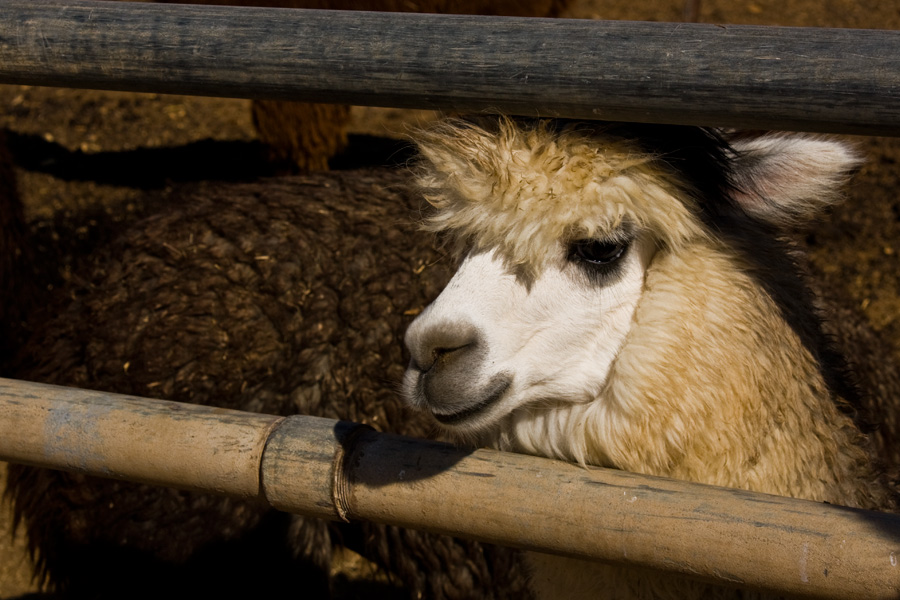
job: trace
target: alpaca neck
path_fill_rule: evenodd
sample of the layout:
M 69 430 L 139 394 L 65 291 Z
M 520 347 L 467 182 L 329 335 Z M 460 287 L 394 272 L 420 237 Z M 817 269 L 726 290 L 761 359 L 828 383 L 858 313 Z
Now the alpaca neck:
M 636 313 L 634 326 L 614 366 L 586 432 L 585 446 L 609 458 L 618 468 L 714 484 L 851 505 L 872 505 L 867 456 L 860 447 L 861 437 L 851 420 L 839 411 L 814 356 L 806 348 L 765 291 L 745 271 L 737 258 L 718 247 L 698 244 L 677 255 L 662 253 L 648 272 L 645 293 Z M 605 440 L 591 433 L 606 430 Z
M 645 288 L 631 328 L 596 400 L 586 404 L 548 403 L 523 415 L 511 415 L 494 444 L 500 448 L 643 473 L 854 506 L 874 507 L 885 500 L 869 467 L 869 458 L 861 447 L 863 440 L 851 420 L 840 412 L 813 356 L 782 317 L 768 294 L 743 269 L 738 258 L 713 244 L 696 244 L 677 253 L 659 252 L 647 273 Z

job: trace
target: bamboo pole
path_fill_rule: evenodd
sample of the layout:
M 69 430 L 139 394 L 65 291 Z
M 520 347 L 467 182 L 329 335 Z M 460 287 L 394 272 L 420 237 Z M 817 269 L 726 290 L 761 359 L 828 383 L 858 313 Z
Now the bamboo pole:
M 326 519 L 363 519 L 576 557 L 665 570 L 717 583 L 805 597 L 834 598 L 896 598 L 900 592 L 900 516 L 603 469 L 587 469 L 552 460 L 486 450 L 467 451 L 445 444 L 379 433 L 360 425 L 307 416 L 276 417 L 0 379 L 0 459 L 4 460 L 243 497 L 258 497 L 278 509 Z
M 260 497 L 258 466 L 269 434 L 283 418 L 181 403 L 156 401 L 64 387 L 45 386 L 0 378 L 0 460 L 4 460 L 77 472 L 246 498 Z
M 298 100 L 461 111 L 494 111 L 521 115 L 889 135 L 900 135 L 900 32 L 859 30 L 766 27 L 351 12 L 65 0 L 0 0 L 0 82 L 149 92 Z

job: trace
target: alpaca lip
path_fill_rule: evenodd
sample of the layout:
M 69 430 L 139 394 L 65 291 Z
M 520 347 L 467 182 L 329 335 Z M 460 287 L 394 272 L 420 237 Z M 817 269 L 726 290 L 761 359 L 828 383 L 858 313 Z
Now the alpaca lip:
M 501 398 L 511 385 L 511 377 L 506 374 L 500 374 L 492 380 L 486 397 L 482 400 L 468 407 L 456 412 L 443 414 L 439 413 L 432 409 L 432 413 L 437 421 L 445 425 L 450 425 L 457 424 L 481 413 Z

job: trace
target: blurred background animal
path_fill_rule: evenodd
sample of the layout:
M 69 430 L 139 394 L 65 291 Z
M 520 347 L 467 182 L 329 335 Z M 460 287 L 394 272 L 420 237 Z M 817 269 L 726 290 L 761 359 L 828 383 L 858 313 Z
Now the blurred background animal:
M 446 280 L 448 264 L 414 225 L 418 202 L 405 186 L 405 174 L 393 168 L 225 184 L 202 184 L 161 194 L 153 200 L 152 215 L 122 230 L 113 241 L 76 261 L 70 283 L 46 292 L 28 319 L 31 333 L 3 374 L 21 379 L 272 414 L 309 414 L 366 423 L 378 429 L 427 438 L 434 430 L 425 419 L 403 407 L 395 392 L 402 373 L 401 335 L 407 323 Z M 463 598 L 527 597 L 524 576 L 515 551 L 368 523 L 334 524 L 287 515 L 251 502 L 15 465 L 9 466 L 8 487 L 16 521 L 24 527 L 37 568 L 53 590 L 71 597 L 193 597 L 203 593 L 325 597 L 342 595 L 344 582 L 333 576 L 334 556 L 349 549 L 381 568 L 383 587 L 398 597 Z

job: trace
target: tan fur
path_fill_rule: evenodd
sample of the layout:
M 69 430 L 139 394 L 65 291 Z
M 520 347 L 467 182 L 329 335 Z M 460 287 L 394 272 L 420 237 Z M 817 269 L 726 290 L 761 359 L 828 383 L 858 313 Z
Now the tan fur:
M 292 165 L 303 171 L 328 170 L 328 160 L 347 146 L 346 126 L 350 120 L 350 106 L 281 101 L 257 100 L 251 106 L 253 121 L 260 137 L 269 147 L 270 157 L 273 161 Z
M 558 268 L 566 242 L 585 237 L 611 238 L 623 222 L 654 238 L 657 248 L 645 273 L 642 294 L 625 339 L 593 400 L 586 401 L 549 400 L 511 411 L 488 435 L 488 441 L 499 448 L 637 472 L 871 509 L 893 508 L 893 496 L 874 467 L 866 439 L 839 406 L 844 403 L 827 385 L 820 366 L 753 272 L 748 259 L 701 223 L 696 203 L 675 176 L 627 142 L 590 131 L 587 125 L 557 131 L 545 123 L 521 124 L 502 118 L 494 127 L 451 122 L 422 137 L 424 163 L 418 180 L 437 212 L 426 226 L 450 234 L 459 248 L 496 249 L 511 266 L 538 276 L 544 269 Z M 544 598 L 730 598 L 737 592 L 668 575 L 535 555 L 535 589 Z M 814 184 L 792 185 L 787 176 L 773 184 L 796 190 L 796 198 L 777 198 L 773 209 L 759 209 L 760 215 L 806 215 L 836 199 L 833 190 L 820 193 Z M 749 189 L 757 174 L 751 173 L 745 181 Z M 838 163 L 853 164 L 850 154 Z
M 616 466 L 628 470 L 873 509 L 886 504 L 888 495 L 874 485 L 875 475 L 861 444 L 863 439 L 851 420 L 838 411 L 813 357 L 780 316 L 770 297 L 746 274 L 739 260 L 725 247 L 696 243 L 677 252 L 658 253 L 647 274 L 644 301 L 639 305 L 634 326 L 615 364 L 594 415 L 590 414 L 584 442 L 587 463 L 605 454 Z M 607 428 L 613 429 L 612 443 L 592 434 Z

